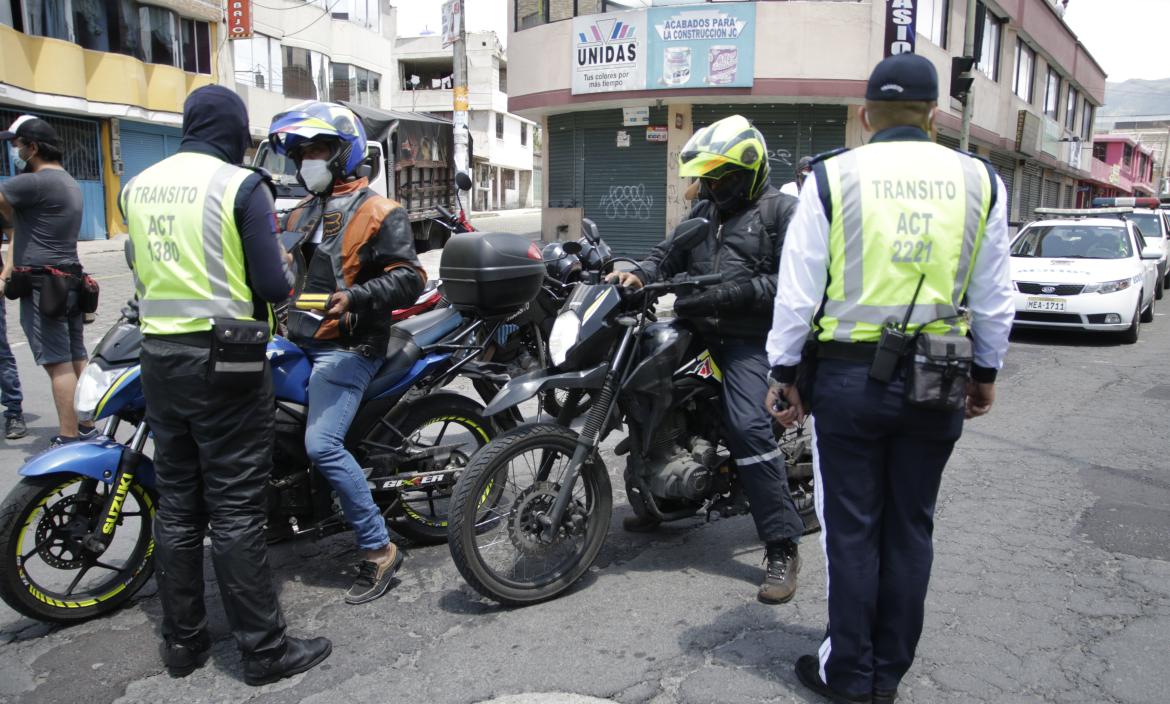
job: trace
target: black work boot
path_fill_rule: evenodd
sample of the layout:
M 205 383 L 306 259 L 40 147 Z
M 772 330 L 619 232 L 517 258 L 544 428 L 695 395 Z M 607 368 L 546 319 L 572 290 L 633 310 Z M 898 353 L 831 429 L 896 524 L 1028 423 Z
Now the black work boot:
M 331 641 L 323 637 L 307 639 L 286 637 L 285 646 L 279 655 L 267 657 L 251 657 L 246 659 L 244 665 L 245 682 L 251 686 L 260 686 L 302 673 L 318 665 L 330 655 L 332 646 Z
M 211 647 L 211 640 L 205 631 L 190 641 L 173 640 L 169 637 L 165 638 L 160 648 L 161 657 L 169 675 L 178 678 L 185 677 L 204 665 L 209 655 Z
M 797 589 L 797 578 L 800 568 L 800 561 L 797 544 L 790 539 L 767 545 L 766 558 L 766 577 L 757 594 L 759 602 L 772 605 L 786 603 L 792 599 Z
M 799 680 L 805 687 L 837 704 L 871 704 L 872 700 L 870 694 L 851 695 L 837 691 L 824 682 L 820 676 L 820 663 L 817 657 L 812 655 L 806 655 L 799 657 L 795 665 L 795 672 Z

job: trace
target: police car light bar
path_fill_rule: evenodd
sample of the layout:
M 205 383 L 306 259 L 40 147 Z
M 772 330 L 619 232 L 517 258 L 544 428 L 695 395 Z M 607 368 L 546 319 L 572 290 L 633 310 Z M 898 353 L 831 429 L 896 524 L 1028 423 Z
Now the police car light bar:
M 1134 207 L 1099 207 L 1101 208 L 1078 209 L 1050 208 L 1036 208 L 1034 211 L 1036 215 L 1046 215 L 1055 218 L 1075 218 L 1094 217 L 1119 214 L 1130 214 L 1134 211 Z
M 1158 208 L 1160 204 L 1160 199 L 1153 197 L 1116 197 L 1112 198 L 1100 197 L 1093 199 L 1091 204 L 1093 208 L 1125 206 L 1143 208 Z

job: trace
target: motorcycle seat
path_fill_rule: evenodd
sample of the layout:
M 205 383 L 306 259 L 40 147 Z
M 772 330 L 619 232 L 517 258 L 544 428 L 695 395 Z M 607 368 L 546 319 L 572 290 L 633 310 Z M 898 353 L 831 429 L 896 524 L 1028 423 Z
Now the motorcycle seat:
M 436 343 L 459 328 L 463 321 L 461 314 L 455 308 L 443 308 L 424 313 L 396 323 L 391 329 L 384 361 L 379 371 L 369 385 L 364 396 L 366 400 L 375 398 L 399 382 L 422 357 L 422 349 Z

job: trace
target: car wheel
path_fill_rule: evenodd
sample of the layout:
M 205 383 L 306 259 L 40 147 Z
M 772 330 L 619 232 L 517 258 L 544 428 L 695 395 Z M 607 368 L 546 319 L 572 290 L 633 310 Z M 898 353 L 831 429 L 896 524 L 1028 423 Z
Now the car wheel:
M 1141 313 L 1140 320 L 1143 323 L 1151 323 L 1154 319 L 1154 311 L 1155 299 L 1152 298 L 1146 310 Z
M 1131 324 L 1129 328 L 1122 332 L 1120 336 L 1122 343 L 1127 344 L 1133 344 L 1138 341 L 1140 333 L 1140 297 L 1139 303 L 1133 315 Z

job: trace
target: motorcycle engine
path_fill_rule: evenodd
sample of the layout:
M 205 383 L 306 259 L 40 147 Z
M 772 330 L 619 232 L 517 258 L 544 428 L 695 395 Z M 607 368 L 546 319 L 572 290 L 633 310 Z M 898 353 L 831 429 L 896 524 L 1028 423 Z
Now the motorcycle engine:
M 649 486 L 655 497 L 663 499 L 677 499 L 695 501 L 705 500 L 711 493 L 719 467 L 724 462 L 712 444 L 705 439 L 693 436 L 687 442 L 690 447 L 674 446 L 674 452 L 668 456 L 655 459 L 649 463 Z

